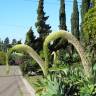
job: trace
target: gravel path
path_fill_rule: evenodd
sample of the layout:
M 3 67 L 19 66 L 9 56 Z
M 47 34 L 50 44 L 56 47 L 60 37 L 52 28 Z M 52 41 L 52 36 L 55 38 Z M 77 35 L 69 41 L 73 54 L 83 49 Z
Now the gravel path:
M 19 67 L 17 66 L 12 66 L 10 67 L 10 71 L 8 75 L 6 72 L 6 67 L 4 66 L 0 66 L 0 96 L 36 96 L 34 94 L 35 92 L 30 86 L 28 82 L 27 82 L 25 78 L 23 78 L 22 74 Z

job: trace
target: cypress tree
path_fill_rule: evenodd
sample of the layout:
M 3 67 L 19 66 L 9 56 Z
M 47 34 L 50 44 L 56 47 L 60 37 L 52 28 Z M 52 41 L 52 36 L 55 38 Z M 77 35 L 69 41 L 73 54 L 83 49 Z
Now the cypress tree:
M 66 18 L 65 7 L 65 0 L 60 0 L 60 5 L 59 18 L 60 23 L 59 28 L 59 29 L 66 30 L 67 30 L 66 22 Z
M 71 31 L 74 36 L 79 40 L 79 16 L 78 5 L 77 0 L 74 0 L 73 5 L 73 12 L 71 16 Z
M 82 0 L 81 11 L 81 18 L 83 22 L 83 20 L 85 15 L 88 11 L 90 7 L 90 0 Z
M 50 24 L 46 24 L 46 20 L 50 17 L 49 16 L 45 16 L 46 13 L 45 13 L 43 9 L 44 9 L 44 5 L 43 7 L 44 3 L 44 0 L 39 0 L 39 3 L 37 11 L 38 16 L 37 17 L 37 23 L 36 21 L 35 25 L 37 29 L 38 34 L 39 32 L 39 37 L 43 39 L 44 40 L 47 35 L 51 32 L 50 28 L 52 27 L 48 25 Z
M 60 21 L 59 29 L 62 30 L 67 30 L 66 22 L 66 18 L 65 5 L 65 0 L 60 0 L 60 4 L 59 17 L 59 23 Z M 61 44 L 62 48 L 61 46 L 62 49 L 59 50 L 59 59 L 61 62 L 59 63 L 62 63 L 60 64 L 65 63 L 61 61 L 64 61 L 64 56 L 65 52 L 64 49 L 67 50 L 68 44 L 67 40 L 59 39 L 57 39 L 57 43 L 59 40 L 59 47 Z M 62 46 L 65 45 L 67 47 Z M 57 45 L 57 47 L 58 47 L 58 46 Z
M 90 1 L 92 0 L 82 0 L 81 9 L 81 27 L 80 38 L 82 42 L 84 40 L 83 33 L 83 27 L 82 29 L 83 25 L 83 20 L 85 16 L 85 15 L 88 11 L 90 7 Z
M 59 24 L 60 22 L 59 29 L 62 30 L 67 30 L 66 22 L 66 18 L 65 7 L 65 0 L 60 0 L 60 4 L 59 17 Z M 54 41 L 54 45 L 57 45 L 54 47 L 58 47 L 55 49 L 60 48 L 64 46 L 61 46 L 65 44 L 65 43 L 63 39 L 60 38 Z M 59 46 L 60 46 L 61 47 L 59 47 Z
M 27 31 L 25 43 L 26 44 L 32 47 L 32 48 L 36 47 L 34 45 L 35 41 L 35 38 L 34 33 L 32 29 L 32 28 L 31 26 L 28 32 Z

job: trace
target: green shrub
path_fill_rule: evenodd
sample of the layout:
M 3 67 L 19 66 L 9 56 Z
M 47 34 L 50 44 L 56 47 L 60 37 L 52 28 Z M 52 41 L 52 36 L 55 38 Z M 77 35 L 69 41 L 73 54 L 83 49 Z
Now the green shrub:
M 6 53 L 2 51 L 0 51 L 0 65 L 2 65 L 6 64 Z
M 72 62 L 75 63 L 80 61 L 80 58 L 78 54 L 76 53 L 74 53 L 72 57 Z

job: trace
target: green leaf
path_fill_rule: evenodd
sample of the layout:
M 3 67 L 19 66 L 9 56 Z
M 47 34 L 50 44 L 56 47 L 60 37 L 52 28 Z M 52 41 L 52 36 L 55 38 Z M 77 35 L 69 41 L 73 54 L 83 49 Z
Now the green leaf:
M 93 69 L 95 72 L 96 70 L 96 64 L 94 64 Z

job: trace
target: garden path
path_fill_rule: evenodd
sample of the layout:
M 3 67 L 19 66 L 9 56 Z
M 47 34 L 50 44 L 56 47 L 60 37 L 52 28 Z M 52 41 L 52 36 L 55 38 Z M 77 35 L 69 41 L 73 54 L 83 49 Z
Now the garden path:
M 19 66 L 10 66 L 10 70 L 9 74 L 7 73 L 6 72 L 6 66 L 0 66 L 0 96 L 35 96 L 35 93 L 34 89 L 32 89 L 28 82 L 27 82 L 25 78 L 24 79 L 20 70 Z

